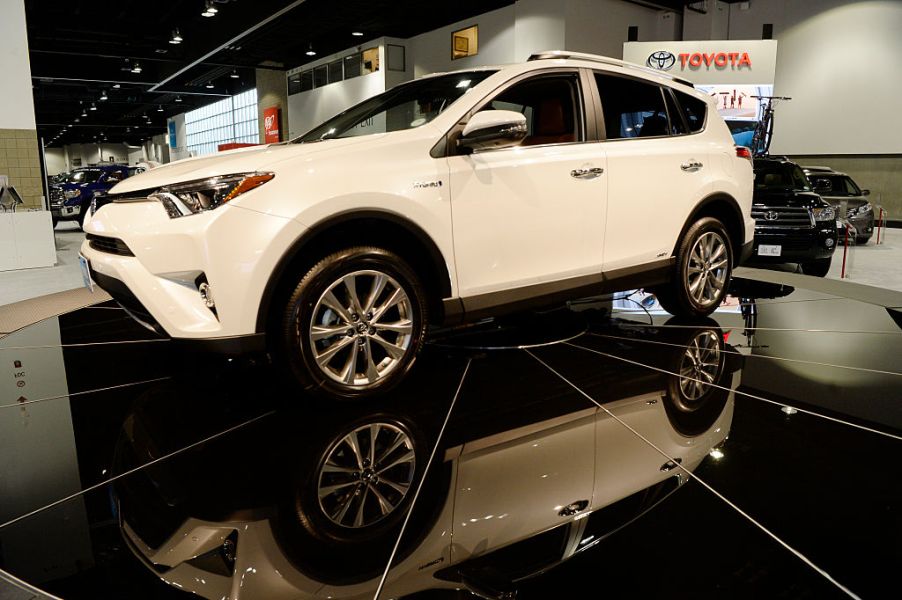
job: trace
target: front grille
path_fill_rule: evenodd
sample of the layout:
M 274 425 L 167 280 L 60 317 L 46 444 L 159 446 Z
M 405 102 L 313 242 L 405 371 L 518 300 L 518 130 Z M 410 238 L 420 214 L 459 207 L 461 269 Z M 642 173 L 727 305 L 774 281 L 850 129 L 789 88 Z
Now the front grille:
M 809 209 L 797 207 L 773 207 L 755 204 L 752 208 L 751 215 L 756 221 L 756 226 L 770 228 L 810 228 L 815 226 Z
M 52 207 L 58 207 L 62 205 L 64 201 L 64 195 L 62 190 L 58 188 L 51 188 L 50 193 L 50 203 Z
M 117 238 L 108 237 L 91 234 L 87 234 L 87 238 L 89 242 L 89 246 L 97 251 L 124 256 L 135 256 L 124 242 Z

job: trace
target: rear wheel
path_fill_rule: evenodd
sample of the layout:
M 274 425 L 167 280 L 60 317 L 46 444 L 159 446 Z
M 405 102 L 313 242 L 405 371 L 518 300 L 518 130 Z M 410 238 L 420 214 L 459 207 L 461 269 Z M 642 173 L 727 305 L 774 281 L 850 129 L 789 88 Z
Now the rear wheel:
M 337 252 L 321 260 L 305 274 L 288 300 L 284 310 L 280 337 L 282 356 L 297 379 L 306 389 L 324 393 L 334 398 L 360 398 L 386 391 L 399 383 L 410 369 L 423 343 L 427 323 L 425 294 L 416 276 L 404 260 L 388 250 L 374 247 L 355 247 Z
M 825 277 L 831 268 L 832 257 L 822 259 L 819 259 L 801 264 L 803 274 L 819 277 Z
M 658 288 L 656 296 L 663 308 L 675 316 L 690 317 L 706 316 L 713 312 L 721 303 L 729 285 L 732 268 L 732 252 L 729 237 L 724 226 L 718 219 L 711 217 L 704 217 L 695 222 L 687 231 L 677 250 L 674 278 L 670 286 Z

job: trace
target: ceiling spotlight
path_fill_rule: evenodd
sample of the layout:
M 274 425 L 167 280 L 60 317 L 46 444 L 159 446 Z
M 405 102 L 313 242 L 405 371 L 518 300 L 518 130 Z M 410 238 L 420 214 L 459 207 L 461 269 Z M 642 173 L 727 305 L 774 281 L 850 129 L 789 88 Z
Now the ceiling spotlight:
M 200 14 L 204 17 L 211 17 L 215 16 L 218 12 L 218 10 L 215 6 L 213 0 L 206 0 L 205 5 L 205 10 Z
M 72 124 L 68 124 L 67 127 L 67 128 L 71 128 L 72 126 Z
M 214 85 L 212 81 L 208 81 L 208 83 L 204 86 L 208 89 L 213 89 L 214 87 Z
M 135 62 L 131 70 L 132 73 L 137 74 L 141 73 L 142 69 L 139 63 Z
M 231 72 L 230 77 L 234 79 L 238 79 L 240 77 L 238 73 L 237 74 L 237 70 L 233 69 L 232 74 Z
M 83 117 L 87 117 L 88 116 L 86 111 L 83 108 L 81 115 L 79 116 Z
M 158 105 L 157 113 L 158 112 L 163 112 L 164 109 L 163 109 L 162 105 Z
M 121 85 L 117 83 L 112 86 L 113 89 L 120 89 Z
M 183 40 L 183 39 L 178 28 L 177 28 L 173 30 L 172 37 L 169 42 L 171 44 L 180 44 Z
M 96 103 L 92 102 L 90 107 L 89 110 L 94 111 L 96 111 L 97 110 Z
M 105 90 L 103 90 L 99 99 L 100 101 L 104 101 L 108 100 L 108 96 Z
M 316 54 L 312 47 L 312 43 L 311 42 L 308 46 L 308 49 L 305 54 L 308 56 L 315 56 Z
M 126 133 L 129 133 L 130 131 L 130 127 L 127 127 L 126 129 Z
M 182 102 L 181 96 L 177 96 L 174 101 L 178 103 Z
M 350 34 L 353 36 L 357 37 L 361 37 L 365 34 L 363 32 L 355 31 Z

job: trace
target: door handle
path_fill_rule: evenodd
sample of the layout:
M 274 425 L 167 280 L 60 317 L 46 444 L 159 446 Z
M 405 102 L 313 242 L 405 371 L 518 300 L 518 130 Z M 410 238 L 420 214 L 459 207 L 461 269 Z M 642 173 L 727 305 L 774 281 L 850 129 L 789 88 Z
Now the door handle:
M 598 177 L 603 174 L 604 170 L 603 168 L 582 168 L 580 169 L 575 169 L 571 170 L 570 175 L 575 178 L 582 179 L 592 179 Z
M 558 513 L 560 517 L 567 517 L 572 516 L 580 512 L 586 508 L 589 504 L 588 500 L 579 500 L 561 508 Z
M 703 167 L 703 163 L 693 159 L 689 159 L 691 161 L 681 164 L 681 169 L 686 172 L 695 172 L 699 170 Z

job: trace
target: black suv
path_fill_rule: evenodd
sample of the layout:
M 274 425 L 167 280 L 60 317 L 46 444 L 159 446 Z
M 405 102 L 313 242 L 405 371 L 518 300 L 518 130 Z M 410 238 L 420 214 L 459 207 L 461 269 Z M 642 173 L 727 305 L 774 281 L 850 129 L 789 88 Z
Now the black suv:
M 823 277 L 828 273 L 836 244 L 837 236 L 835 220 L 836 214 L 832 206 L 813 191 L 810 183 L 800 166 L 784 158 L 757 158 L 754 162 L 755 173 L 752 215 L 756 222 L 753 251 L 748 263 L 800 263 L 803 273 Z

